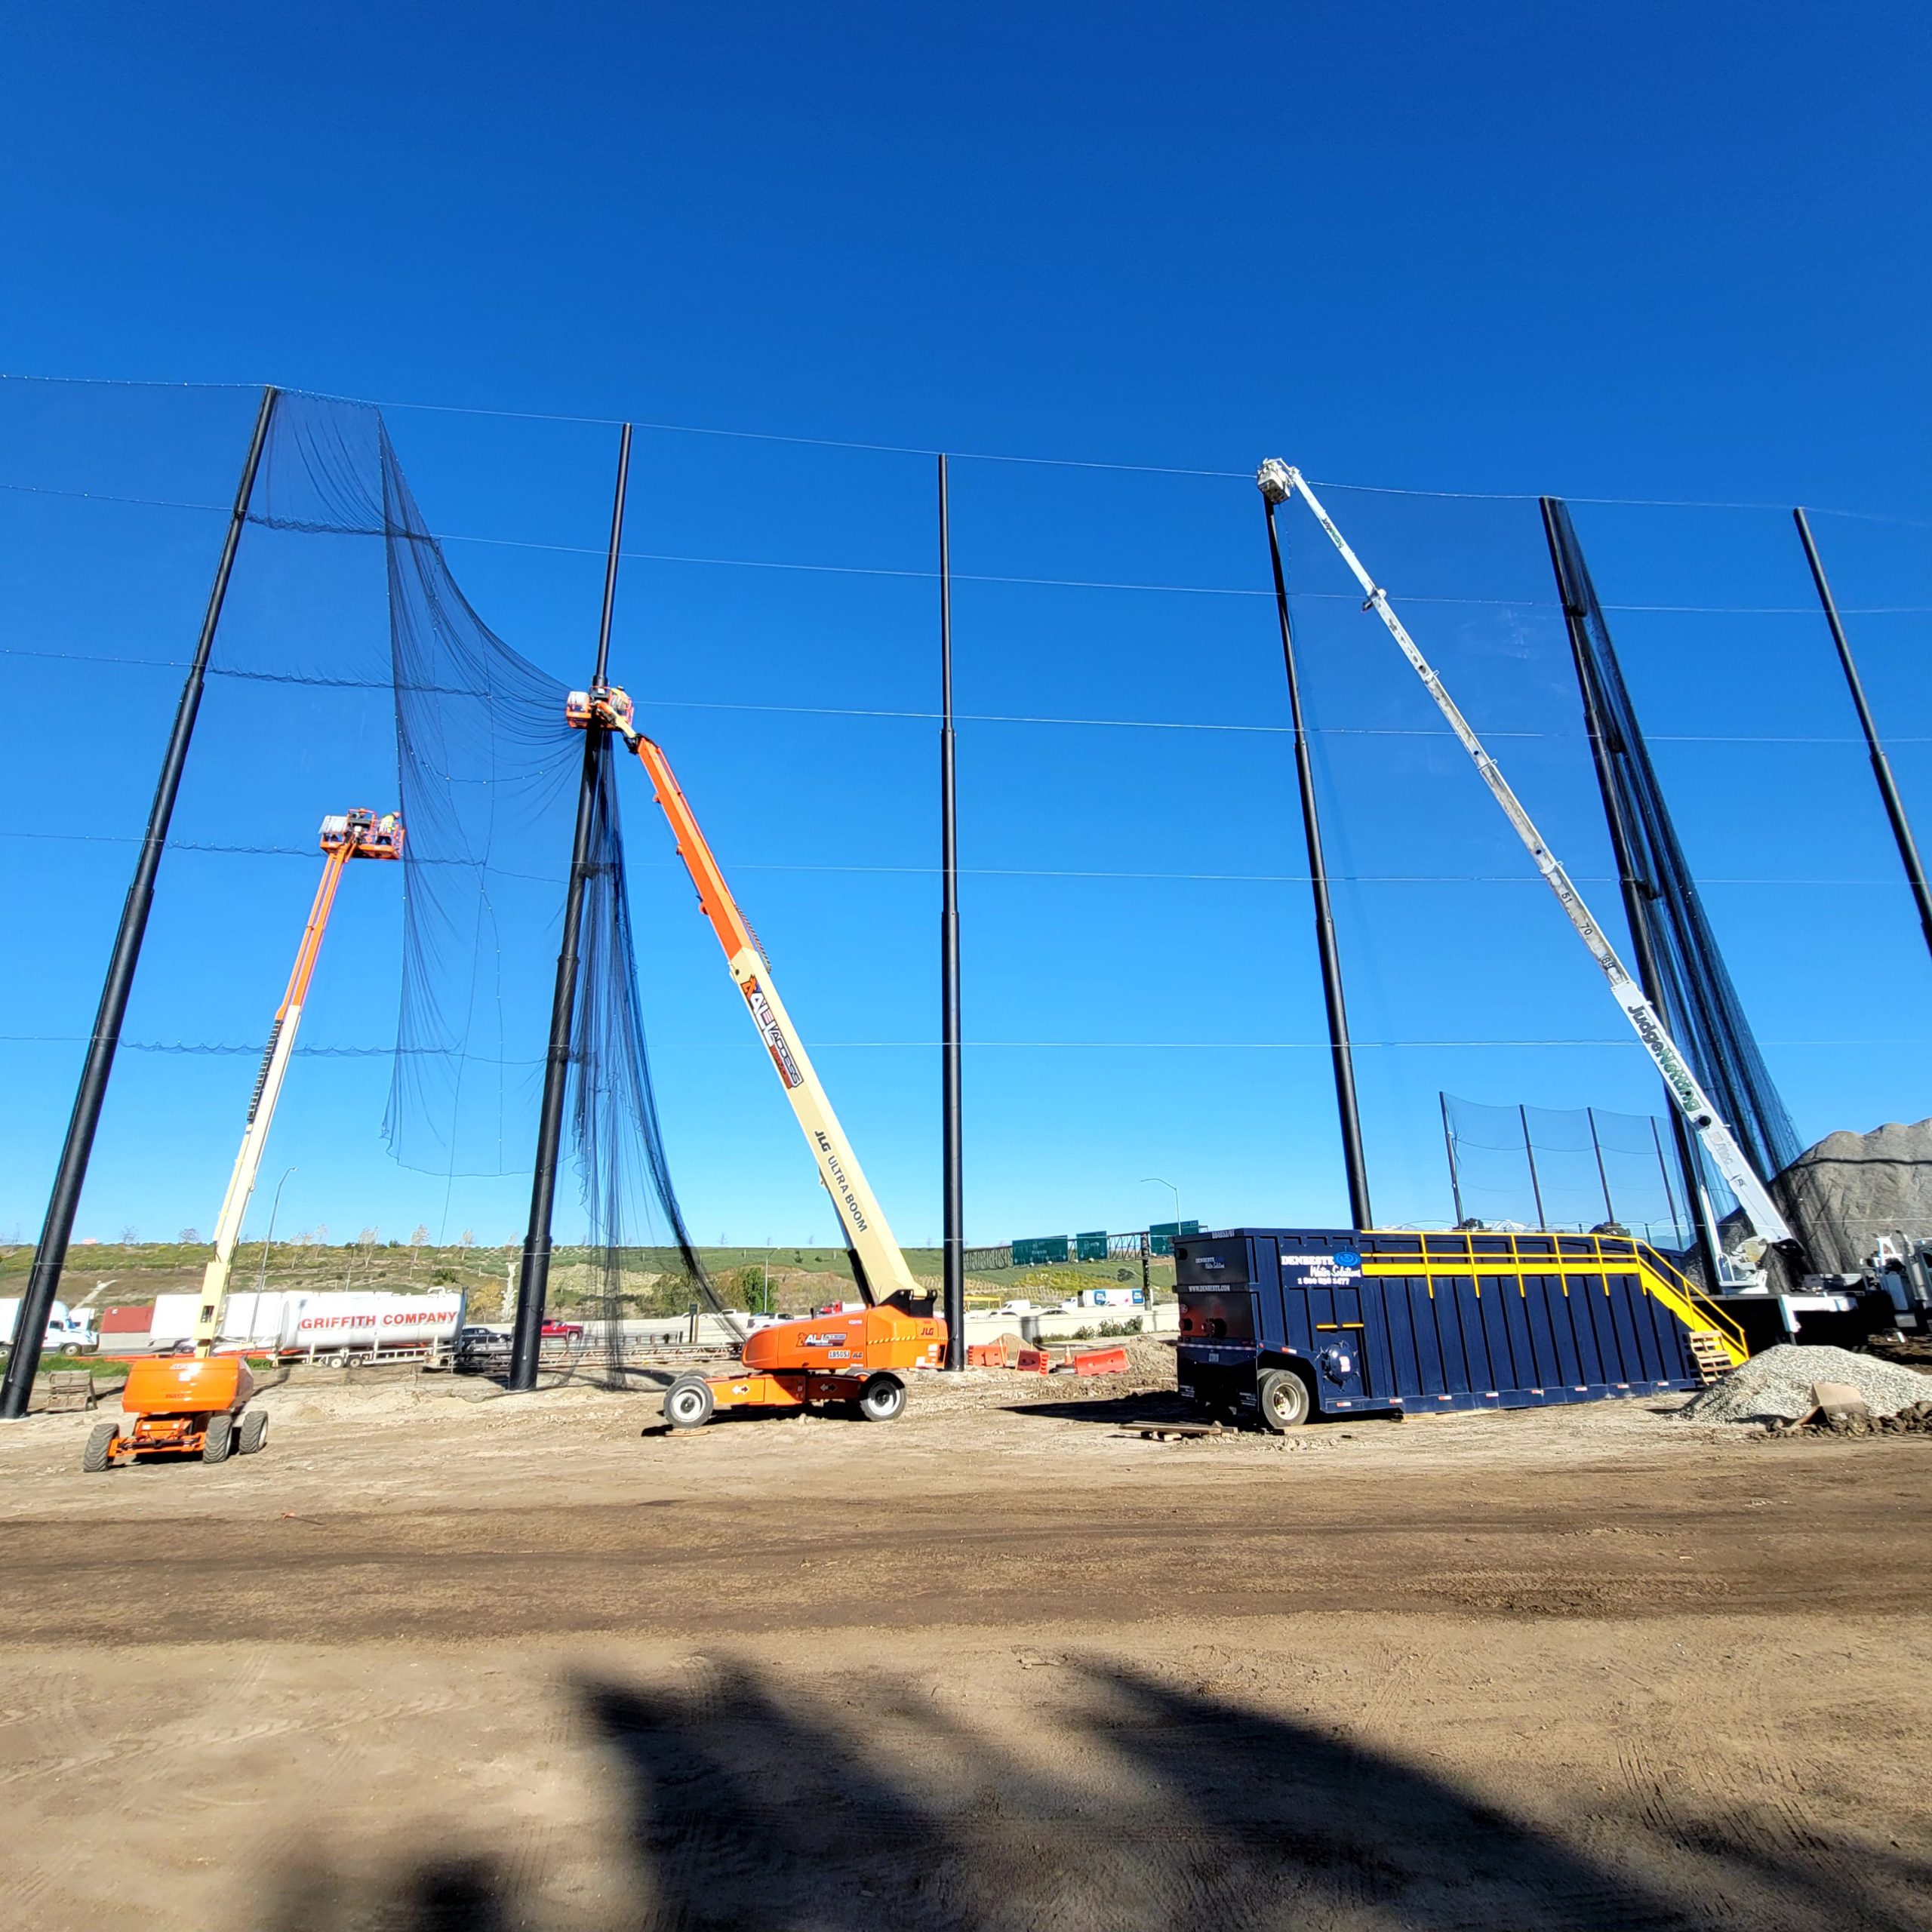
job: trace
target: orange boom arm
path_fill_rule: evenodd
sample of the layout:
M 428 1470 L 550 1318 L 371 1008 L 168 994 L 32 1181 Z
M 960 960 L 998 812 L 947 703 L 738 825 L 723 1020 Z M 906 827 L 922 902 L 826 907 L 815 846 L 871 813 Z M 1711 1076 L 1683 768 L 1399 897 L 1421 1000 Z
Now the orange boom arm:
M 839 1217 L 847 1245 L 859 1259 L 860 1294 L 873 1306 L 901 1294 L 915 1302 L 928 1300 L 913 1278 L 772 982 L 770 962 L 726 884 L 721 870 L 660 747 L 635 729 L 632 701 L 617 687 L 604 686 L 569 694 L 566 715 L 574 727 L 608 728 L 619 734 L 643 763 L 698 894 L 700 906 L 726 955 L 729 968 L 772 1060 Z

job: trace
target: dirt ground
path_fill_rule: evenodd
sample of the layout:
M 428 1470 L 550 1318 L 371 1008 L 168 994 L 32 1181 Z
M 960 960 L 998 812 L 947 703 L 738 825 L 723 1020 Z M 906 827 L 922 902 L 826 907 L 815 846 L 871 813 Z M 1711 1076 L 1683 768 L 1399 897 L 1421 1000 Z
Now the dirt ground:
M 1353 1927 L 1932 1927 L 1932 1694 L 1924 1663 L 1932 1631 L 1932 1437 L 1779 1442 L 1687 1424 L 1651 1400 L 1550 1413 L 1322 1424 L 1295 1435 L 1158 1443 L 1121 1432 L 1122 1420 L 1179 1412 L 1156 1391 L 980 1371 L 958 1384 L 921 1380 L 903 1420 L 732 1420 L 685 1436 L 645 1435 L 655 1398 L 571 1386 L 520 1397 L 443 1377 L 345 1386 L 318 1377 L 269 1391 L 267 1451 L 229 1463 L 79 1472 L 86 1417 L 45 1417 L 0 1429 L 0 1768 L 8 1921 L 57 1931 L 115 1923 L 158 1932 L 783 1928 L 1055 1932 Z

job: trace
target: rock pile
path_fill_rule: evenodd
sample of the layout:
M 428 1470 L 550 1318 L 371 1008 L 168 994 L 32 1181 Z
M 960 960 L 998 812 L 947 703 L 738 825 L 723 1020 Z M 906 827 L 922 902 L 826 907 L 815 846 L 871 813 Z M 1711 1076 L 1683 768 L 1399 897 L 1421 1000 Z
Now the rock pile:
M 1881 1435 L 1932 1432 L 1932 1401 L 1912 1404 L 1883 1417 L 1874 1414 L 1817 1413 L 1809 1421 L 1772 1420 L 1764 1425 L 1767 1438 L 1832 1436 L 1856 1438 Z
M 1826 1272 L 1858 1271 L 1881 1234 L 1911 1238 L 1932 1230 L 1932 1118 L 1911 1124 L 1887 1123 L 1867 1133 L 1836 1131 L 1811 1147 L 1772 1180 L 1770 1189 L 1783 1213 L 1804 1237 L 1810 1267 Z M 1801 1270 L 1774 1253 L 1766 1258 L 1774 1287 L 1795 1292 L 1801 1286 Z M 1726 1244 L 1731 1247 L 1746 1231 L 1741 1217 L 1734 1213 L 1723 1223 Z
M 1915 1370 L 1835 1347 L 1785 1344 L 1773 1347 L 1754 1357 L 1699 1394 L 1680 1412 L 1687 1419 L 1703 1423 L 1737 1423 L 1796 1426 L 1809 1416 L 1814 1407 L 1812 1387 L 1820 1383 L 1844 1383 L 1857 1389 L 1879 1423 L 1912 1412 L 1932 1417 L 1932 1378 Z

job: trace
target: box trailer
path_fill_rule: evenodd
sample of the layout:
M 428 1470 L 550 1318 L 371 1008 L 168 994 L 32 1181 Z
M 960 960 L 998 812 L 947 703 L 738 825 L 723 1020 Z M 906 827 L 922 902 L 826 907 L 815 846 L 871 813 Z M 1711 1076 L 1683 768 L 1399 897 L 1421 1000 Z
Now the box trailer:
M 1646 1243 L 1609 1235 L 1236 1229 L 1177 1240 L 1179 1389 L 1204 1411 L 1283 1429 L 1315 1414 L 1525 1407 L 1691 1389 L 1748 1353 L 1737 1324 Z

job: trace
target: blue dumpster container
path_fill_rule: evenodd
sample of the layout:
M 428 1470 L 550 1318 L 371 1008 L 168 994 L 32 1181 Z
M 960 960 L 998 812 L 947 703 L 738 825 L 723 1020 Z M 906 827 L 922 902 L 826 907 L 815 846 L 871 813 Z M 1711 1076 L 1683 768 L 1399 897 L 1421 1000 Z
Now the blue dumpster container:
M 1609 1235 L 1240 1229 L 1183 1237 L 1175 1242 L 1180 1337 L 1177 1353 L 1179 1388 L 1206 1412 L 1281 1429 L 1316 1414 L 1522 1407 L 1694 1389 L 1703 1381 L 1690 1337 L 1709 1334 L 1734 1363 L 1747 1352 L 1734 1321 L 1645 1243 Z

